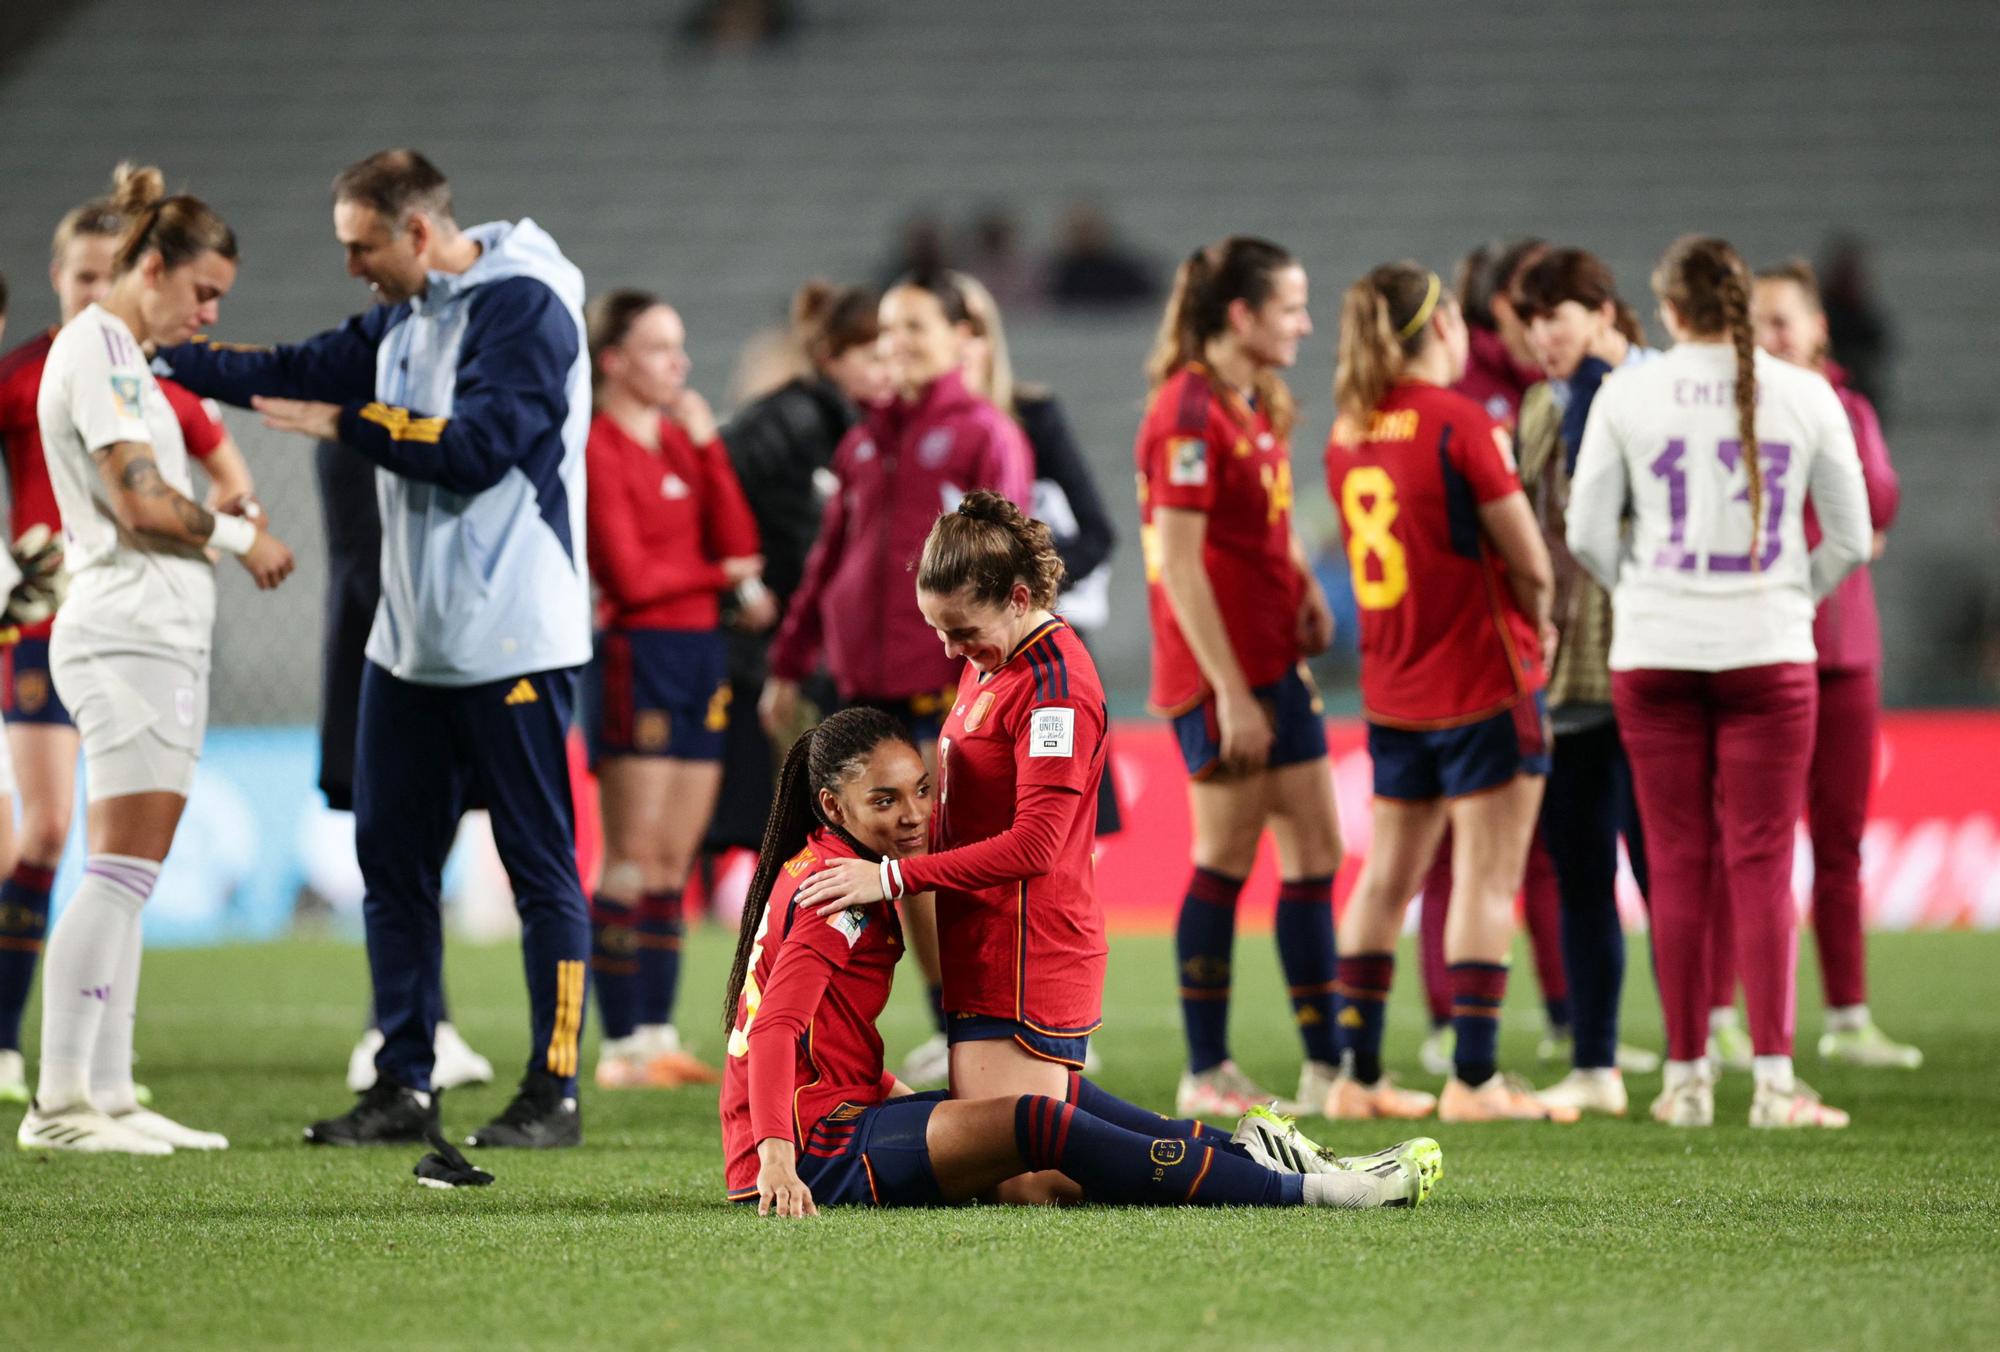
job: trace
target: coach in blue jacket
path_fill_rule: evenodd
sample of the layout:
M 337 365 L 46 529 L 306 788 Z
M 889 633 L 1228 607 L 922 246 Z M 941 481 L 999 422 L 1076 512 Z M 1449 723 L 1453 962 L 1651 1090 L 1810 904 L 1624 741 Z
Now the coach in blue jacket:
M 547 1147 L 580 1143 L 576 1079 L 590 933 L 574 856 L 574 825 L 565 742 L 578 669 L 591 655 L 588 578 L 584 557 L 584 444 L 591 411 L 581 274 L 531 220 L 457 228 L 446 178 L 416 151 L 386 150 L 348 167 L 334 181 L 334 226 L 351 274 L 368 282 L 382 304 L 301 344 L 256 350 L 198 341 L 160 354 L 175 378 L 201 394 L 261 410 L 269 427 L 338 440 L 375 462 L 382 531 L 382 596 L 369 638 L 359 713 L 354 799 L 370 964 L 382 1033 L 377 1082 L 348 1113 L 307 1127 L 308 1142 L 343 1145 L 418 1140 L 438 1119 L 431 1078 L 433 1037 L 441 1006 L 440 874 L 464 809 L 485 806 L 521 912 L 533 1035 L 528 1071 L 510 1107 L 470 1138 L 471 1145 Z

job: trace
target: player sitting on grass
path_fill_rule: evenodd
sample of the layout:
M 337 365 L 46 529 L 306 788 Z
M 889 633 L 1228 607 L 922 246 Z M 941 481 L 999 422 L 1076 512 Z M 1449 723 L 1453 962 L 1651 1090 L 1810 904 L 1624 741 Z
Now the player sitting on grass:
M 1367 1157 L 1340 1159 L 1306 1139 L 1287 1118 L 1256 1108 L 1229 1135 L 1191 1119 L 1170 1120 L 1122 1101 L 1072 1073 L 1064 1099 L 1035 1094 L 960 1101 L 911 1091 L 885 1070 L 877 1026 L 904 944 L 893 908 L 856 906 L 823 920 L 795 901 L 800 884 L 831 861 L 852 858 L 881 862 L 925 853 L 933 803 L 930 778 L 907 731 L 880 711 L 860 707 L 836 714 L 796 743 L 785 762 L 746 907 L 725 1006 L 730 1041 L 721 1102 L 727 1193 L 733 1202 L 757 1201 L 759 1214 L 811 1215 L 819 1204 L 940 1205 L 987 1197 L 1004 1179 L 1049 1170 L 1044 1202 L 1363 1207 L 1420 1205 L 1443 1171 L 1437 1143 L 1420 1137 Z

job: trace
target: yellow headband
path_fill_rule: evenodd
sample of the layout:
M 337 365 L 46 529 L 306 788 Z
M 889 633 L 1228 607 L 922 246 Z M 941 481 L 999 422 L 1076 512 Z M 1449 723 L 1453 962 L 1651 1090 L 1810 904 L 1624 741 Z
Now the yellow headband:
M 1439 277 L 1434 271 L 1428 274 L 1427 292 L 1424 300 L 1412 317 L 1398 333 L 1398 341 L 1406 341 L 1417 333 L 1424 325 L 1432 314 L 1441 295 L 1441 282 Z

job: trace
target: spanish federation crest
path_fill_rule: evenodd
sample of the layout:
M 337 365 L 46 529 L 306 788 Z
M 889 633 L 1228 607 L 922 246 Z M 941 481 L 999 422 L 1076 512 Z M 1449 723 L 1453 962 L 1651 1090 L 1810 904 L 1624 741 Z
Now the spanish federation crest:
M 994 701 L 994 692 L 988 691 L 981 694 L 974 703 L 964 722 L 965 731 L 969 733 L 975 731 L 980 727 L 991 708 Z

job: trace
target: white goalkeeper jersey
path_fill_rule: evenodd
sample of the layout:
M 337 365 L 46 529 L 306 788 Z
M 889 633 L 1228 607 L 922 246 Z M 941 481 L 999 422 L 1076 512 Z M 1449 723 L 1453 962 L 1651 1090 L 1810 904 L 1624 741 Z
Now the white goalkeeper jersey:
M 206 653 L 211 645 L 216 609 L 214 571 L 203 550 L 153 538 L 141 539 L 118 525 L 94 454 L 120 442 L 148 444 L 161 479 L 185 496 L 193 497 L 186 447 L 180 425 L 128 326 L 95 303 L 62 328 L 50 348 L 38 397 L 38 415 L 47 467 L 63 522 L 70 591 L 55 621 L 55 633 L 94 647 L 163 646 L 182 652 Z
M 1757 352 L 1755 428 L 1762 474 L 1762 520 L 1753 530 L 1748 480 L 1735 403 L 1736 356 L 1727 343 L 1681 343 L 1658 360 L 1621 369 L 1608 376 L 1592 404 L 1573 477 L 1567 512 L 1567 542 L 1578 560 L 1612 592 L 1614 612 L 1610 667 L 1615 671 L 1651 668 L 1710 672 L 1816 660 L 1812 622 L 1817 602 L 1868 555 L 1871 523 L 1852 429 L 1835 393 L 1821 376 Z M 1824 538 L 1808 552 L 1802 516 L 1810 494 Z

